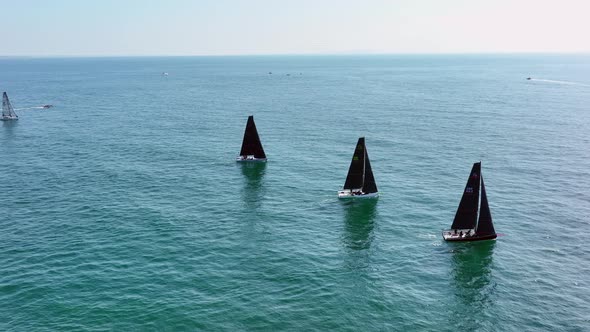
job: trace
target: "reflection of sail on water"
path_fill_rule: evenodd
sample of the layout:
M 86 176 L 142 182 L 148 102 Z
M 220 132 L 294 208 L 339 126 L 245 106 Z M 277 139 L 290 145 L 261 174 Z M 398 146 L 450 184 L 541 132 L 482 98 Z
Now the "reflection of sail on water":
M 461 325 L 458 330 L 475 330 L 485 328 L 484 324 L 493 324 L 493 322 L 482 321 L 486 310 L 490 309 L 492 302 L 491 297 L 495 288 L 495 284 L 491 270 L 493 263 L 493 251 L 496 241 L 484 241 L 482 242 L 475 242 L 468 244 L 462 244 L 459 250 L 452 253 L 452 261 L 453 265 L 452 278 L 452 288 L 458 303 L 454 307 L 456 311 L 453 318 L 454 322 Z
M 376 214 L 376 200 L 358 200 L 356 201 L 345 201 L 343 205 L 345 216 L 345 222 L 341 239 L 345 255 L 343 260 L 344 268 L 350 275 L 348 280 L 350 284 L 344 285 L 351 296 L 359 296 L 364 297 L 368 294 L 372 294 L 370 298 L 379 299 L 381 295 L 379 292 L 375 293 L 369 272 L 373 270 L 372 265 L 372 258 L 374 251 L 371 246 L 374 236 L 374 229 Z
M 354 250 L 361 250 L 369 248 L 373 237 L 374 219 L 376 216 L 376 206 L 377 202 L 374 200 L 364 200 L 348 204 L 345 207 L 345 223 L 345 232 L 343 239 L 345 246 Z
M 259 204 L 263 180 L 266 169 L 266 163 L 240 163 L 239 166 L 244 177 L 243 198 L 244 202 L 248 205 Z

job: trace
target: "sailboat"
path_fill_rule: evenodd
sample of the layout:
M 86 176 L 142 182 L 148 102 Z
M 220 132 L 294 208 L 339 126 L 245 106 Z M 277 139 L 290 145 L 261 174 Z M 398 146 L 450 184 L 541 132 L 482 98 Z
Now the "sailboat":
M 0 119 L 0 120 L 4 121 L 9 120 L 18 120 L 18 117 L 13 108 L 10 102 L 6 92 L 3 92 L 2 109 L 2 115 Z
M 246 128 L 244 134 L 240 155 L 235 160 L 239 162 L 247 161 L 266 162 L 266 156 L 259 137 L 254 120 L 252 115 L 248 117 Z
M 481 162 L 476 162 L 473 166 L 462 197 L 450 230 L 445 230 L 442 234 L 445 241 L 472 241 L 494 239 L 498 236 L 495 232 L 489 207 L 483 178 L 481 175 Z M 480 200 L 480 186 L 481 188 L 481 203 Z
M 365 137 L 359 137 L 354 154 L 351 162 L 346 180 L 343 189 L 338 192 L 338 198 L 365 198 L 378 197 L 378 192 L 375 180 L 372 171 L 368 155 L 365 144 Z

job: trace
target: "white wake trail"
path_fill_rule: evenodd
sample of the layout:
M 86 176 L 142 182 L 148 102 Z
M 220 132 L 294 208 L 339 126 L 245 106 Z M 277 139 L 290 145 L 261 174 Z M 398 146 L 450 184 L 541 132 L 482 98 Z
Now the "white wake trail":
M 550 83 L 558 84 L 569 85 L 581 86 L 590 87 L 590 85 L 588 84 L 579 83 L 575 82 L 567 81 L 551 80 L 547 79 L 541 79 L 531 78 L 530 81 L 536 81 Z
M 16 111 L 28 110 L 33 109 L 45 109 L 45 107 L 41 106 L 35 106 L 33 107 L 17 108 L 13 109 Z

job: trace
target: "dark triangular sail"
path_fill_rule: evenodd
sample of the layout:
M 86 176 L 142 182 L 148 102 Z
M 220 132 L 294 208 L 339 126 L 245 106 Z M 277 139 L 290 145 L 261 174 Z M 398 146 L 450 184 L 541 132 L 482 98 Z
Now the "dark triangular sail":
M 454 229 L 471 229 L 475 228 L 477 221 L 478 208 L 481 171 L 481 162 L 474 163 L 458 208 L 451 228 Z
M 476 234 L 479 236 L 496 235 L 495 230 L 492 221 L 491 213 L 489 208 L 483 177 L 481 179 L 481 202 L 479 219 L 476 231 Z
M 245 157 L 252 154 L 255 158 L 260 159 L 266 158 L 266 156 L 259 137 L 254 121 L 253 116 L 249 116 L 244 134 L 240 155 L 241 156 Z
M 10 102 L 6 92 L 3 92 L 2 109 L 2 117 L 18 118 Z
M 345 183 L 343 189 L 361 189 L 363 186 L 363 178 L 365 171 L 365 159 L 366 155 L 365 148 L 365 142 L 364 137 L 358 138 L 358 140 L 353 156 Z
M 374 193 L 378 192 L 376 183 L 374 178 L 369 159 L 368 153 L 365 145 L 365 164 L 364 179 L 364 183 L 362 189 L 363 193 Z

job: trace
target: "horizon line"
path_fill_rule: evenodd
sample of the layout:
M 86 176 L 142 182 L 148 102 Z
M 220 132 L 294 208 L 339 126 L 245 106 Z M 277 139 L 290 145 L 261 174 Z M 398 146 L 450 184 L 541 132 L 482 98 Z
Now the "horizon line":
M 253 53 L 231 54 L 137 54 L 57 54 L 35 55 L 0 55 L 0 59 L 5 58 L 113 58 L 136 57 L 227 57 L 286 56 L 400 56 L 447 55 L 590 55 L 590 51 L 566 51 L 562 52 L 550 51 L 537 51 L 515 52 L 510 51 L 488 52 L 394 52 L 359 52 L 349 51 L 351 52 L 299 53 Z

